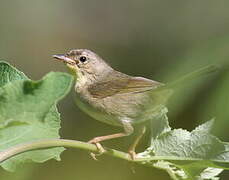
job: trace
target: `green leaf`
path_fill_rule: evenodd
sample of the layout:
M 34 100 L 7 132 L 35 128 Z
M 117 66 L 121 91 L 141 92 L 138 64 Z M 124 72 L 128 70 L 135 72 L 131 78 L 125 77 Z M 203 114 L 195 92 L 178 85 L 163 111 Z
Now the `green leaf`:
M 22 72 L 19 71 L 15 68 L 10 65 L 6 62 L 2 61 L 0 61 L 0 87 L 1 87 L 10 82 L 17 80 L 28 79 L 26 75 Z
M 210 131 L 212 128 L 214 120 L 209 121 L 204 124 L 199 126 L 191 132 L 181 129 L 173 129 L 172 131 L 168 124 L 168 120 L 166 114 L 167 111 L 165 107 L 152 124 L 152 132 L 156 131 L 152 135 L 151 144 L 149 148 L 144 152 L 137 155 L 141 158 L 146 158 L 154 160 L 159 158 L 161 163 L 152 161 L 151 165 L 160 169 L 164 169 L 175 177 L 174 179 L 213 179 L 224 169 L 229 169 L 229 147 L 228 143 L 221 142 L 218 138 L 210 134 Z
M 208 168 L 206 169 L 200 174 L 199 179 L 207 179 L 218 180 L 219 178 L 215 176 L 218 176 L 223 170 L 224 169 L 214 168 Z
M 52 72 L 45 76 L 42 80 L 38 81 L 27 80 L 26 76 L 22 73 L 14 68 L 1 61 L 0 66 L 2 77 L 1 84 L 3 85 L 0 89 L 0 152 L 15 145 L 41 139 L 59 138 L 60 116 L 56 108 L 56 103 L 68 93 L 70 89 L 72 80 L 71 76 L 64 73 Z M 65 149 L 61 147 L 54 148 L 23 153 L 8 160 L 0 164 L 4 168 L 7 170 L 12 171 L 19 165 L 21 165 L 25 162 L 43 162 L 52 158 L 59 160 L 60 153 Z
M 153 164 L 153 166 L 159 169 L 165 170 L 170 176 L 172 179 L 177 180 L 186 179 L 188 178 L 184 171 L 181 169 L 175 166 L 174 164 L 167 161 L 166 161 L 160 160 L 162 161 L 157 161 L 157 162 Z

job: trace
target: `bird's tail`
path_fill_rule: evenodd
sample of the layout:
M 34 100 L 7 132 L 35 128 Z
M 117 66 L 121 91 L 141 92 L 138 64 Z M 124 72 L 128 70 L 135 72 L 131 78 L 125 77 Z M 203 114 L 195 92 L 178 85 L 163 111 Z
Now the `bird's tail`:
M 172 89 L 176 87 L 181 84 L 189 81 L 203 76 L 218 71 L 219 67 L 215 65 L 209 65 L 204 67 L 203 67 L 197 70 L 187 74 L 176 80 L 166 84 L 165 85 L 158 88 L 157 89 L 157 90 L 166 89 Z
M 188 82 L 189 81 L 200 77 L 217 71 L 219 69 L 217 66 L 213 65 L 208 65 L 210 66 L 206 66 L 195 71 L 187 74 L 176 80 L 158 87 L 152 91 L 152 98 L 154 98 L 155 105 L 166 105 L 168 100 L 173 93 L 176 88 L 183 84 Z

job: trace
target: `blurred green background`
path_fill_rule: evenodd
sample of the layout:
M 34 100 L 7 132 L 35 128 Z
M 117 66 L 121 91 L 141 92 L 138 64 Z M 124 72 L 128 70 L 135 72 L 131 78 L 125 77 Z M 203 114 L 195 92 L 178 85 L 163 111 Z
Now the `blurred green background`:
M 62 53 L 74 48 L 86 48 L 95 51 L 110 63 L 115 68 L 128 74 L 148 77 L 163 82 L 172 81 L 189 72 L 210 64 L 215 64 L 221 67 L 219 72 L 213 74 L 188 83 L 179 88 L 169 102 L 169 114 L 170 124 L 175 128 L 181 127 L 190 130 L 199 124 L 215 117 L 216 121 L 213 133 L 225 141 L 229 141 L 229 135 L 228 131 L 229 125 L 229 67 L 229 1 L 223 0 L 218 1 L 212 0 L 193 1 L 169 0 L 127 0 L 123 1 L 119 0 L 114 1 L 106 0 L 91 1 L 87 0 L 42 0 L 36 1 L 30 0 L 8 1 L 0 0 L 0 59 L 6 60 L 24 72 L 32 79 L 39 79 L 49 71 L 66 71 L 64 65 L 55 61 L 51 58 L 51 54 Z M 100 180 L 123 180 L 156 179 L 165 180 L 170 179 L 165 172 L 135 165 L 106 156 L 99 157 L 100 161 L 93 161 L 87 152 L 83 152 L 79 150 L 68 150 L 63 153 L 61 162 L 52 160 L 42 164 L 29 164 L 20 168 L 14 173 L 10 173 L 0 170 L 0 180 L 46 180 L 50 179 L 61 180 L 85 180 L 89 179 Z M 75 139 L 86 141 L 95 136 L 108 134 L 120 131 L 120 129 L 95 121 L 82 112 L 74 105 L 71 93 L 59 104 L 62 120 L 61 134 L 63 138 Z M 106 146 L 122 150 L 126 150 L 134 137 L 128 137 L 104 142 Z M 138 151 L 145 149 L 148 139 L 146 135 Z M 225 172 L 221 174 L 223 180 L 229 178 L 229 173 Z

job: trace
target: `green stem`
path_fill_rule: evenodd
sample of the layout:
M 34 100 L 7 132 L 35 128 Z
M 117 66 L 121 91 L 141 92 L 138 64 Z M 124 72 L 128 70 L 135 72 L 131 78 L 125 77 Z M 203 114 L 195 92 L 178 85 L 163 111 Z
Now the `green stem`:
M 95 145 L 79 141 L 74 140 L 58 139 L 48 139 L 44 140 L 39 140 L 27 143 L 17 145 L 13 147 L 11 147 L 1 152 L 0 153 L 0 163 L 16 155 L 29 151 L 47 148 L 58 147 L 62 147 L 79 149 L 86 150 L 92 152 L 98 152 L 98 150 L 96 146 Z M 106 151 L 103 153 L 109 155 L 122 159 L 129 161 L 133 161 L 132 160 L 129 155 L 129 154 L 119 151 L 111 149 L 106 148 Z
M 59 139 L 45 139 L 43 140 L 39 140 L 26 143 L 17 145 L 0 152 L 0 163 L 12 157 L 25 152 L 34 150 L 51 148 L 54 147 L 64 147 L 69 148 L 80 149 L 92 152 L 99 153 L 97 147 L 93 144 L 88 143 L 75 140 Z M 104 154 L 119 158 L 125 160 L 135 162 L 139 164 L 147 164 L 153 161 L 164 160 L 177 161 L 181 160 L 186 161 L 200 161 L 203 159 L 193 158 L 176 157 L 170 156 L 155 156 L 147 158 L 137 158 L 134 160 L 132 160 L 129 154 L 124 152 L 108 148 L 105 148 L 105 150 Z M 222 161 L 216 161 L 220 163 Z
M 59 139 L 45 139 L 43 140 L 38 140 L 22 144 L 17 145 L 0 152 L 0 163 L 12 157 L 25 152 L 34 150 L 51 148 L 54 147 L 64 147 L 69 148 L 80 149 L 92 152 L 99 153 L 97 147 L 93 144 L 88 143 L 75 140 Z M 133 160 L 128 153 L 108 148 L 105 148 L 105 150 L 104 154 L 112 156 L 121 159 L 133 162 L 140 164 L 148 165 L 152 165 L 152 161 L 164 160 L 171 161 L 203 161 L 203 159 L 195 158 L 189 158 L 170 156 L 154 156 L 147 158 L 143 158 L 139 157 Z M 225 161 L 215 160 L 214 161 L 219 163 L 223 163 Z
M 97 147 L 93 144 L 88 143 L 74 140 L 60 139 L 45 139 L 43 140 L 39 140 L 26 143 L 17 145 L 0 152 L 0 163 L 1 163 L 10 158 L 22 153 L 34 150 L 51 148 L 56 147 L 64 147 L 69 148 L 80 149 L 85 150 L 90 152 L 99 153 Z M 169 156 L 155 156 L 148 158 L 139 158 L 139 157 L 133 160 L 128 153 L 123 152 L 112 149 L 106 148 L 104 154 L 112 156 L 121 159 L 139 164 L 146 166 L 153 167 L 165 170 L 173 180 L 177 180 L 179 179 L 170 169 L 161 167 L 153 163 L 153 161 L 167 160 L 174 161 L 180 160 L 195 161 L 201 161 L 201 159 L 186 158 L 182 158 Z

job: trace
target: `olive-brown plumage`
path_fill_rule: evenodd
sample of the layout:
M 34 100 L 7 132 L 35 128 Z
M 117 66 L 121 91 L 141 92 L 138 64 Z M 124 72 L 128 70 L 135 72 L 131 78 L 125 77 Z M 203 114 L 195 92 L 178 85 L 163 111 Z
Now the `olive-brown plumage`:
M 79 107 L 81 109 L 95 119 L 113 125 L 121 126 L 124 128 L 124 132 L 110 135 L 97 137 L 89 141 L 96 144 L 98 148 L 102 151 L 102 147 L 99 142 L 109 139 L 130 135 L 134 131 L 132 124 L 138 123 L 152 119 L 153 108 L 152 107 L 157 104 L 157 96 L 153 95 L 154 89 L 162 85 L 161 83 L 141 77 L 133 77 L 117 71 L 112 68 L 100 57 L 92 51 L 84 49 L 76 49 L 62 55 L 54 55 L 53 57 L 64 62 L 70 69 L 73 74 L 75 75 L 76 79 L 75 89 L 76 93 L 75 95 L 76 103 Z M 136 144 L 134 145 L 129 152 L 133 155 Z

